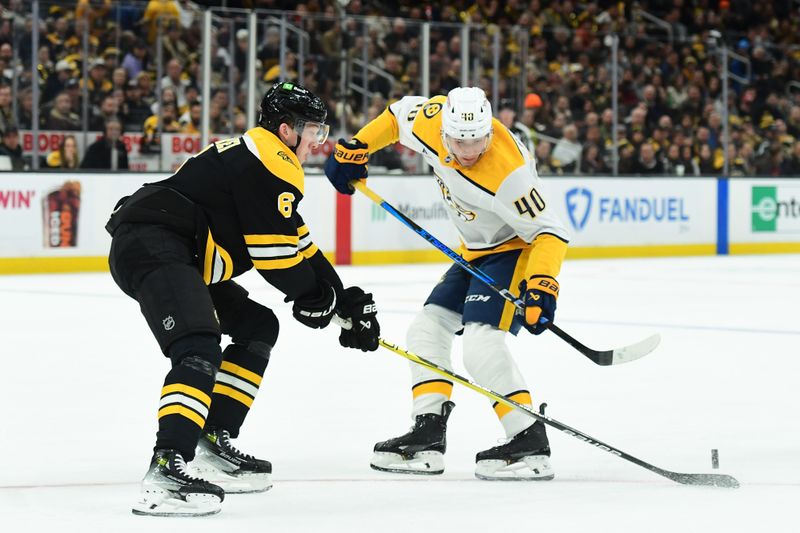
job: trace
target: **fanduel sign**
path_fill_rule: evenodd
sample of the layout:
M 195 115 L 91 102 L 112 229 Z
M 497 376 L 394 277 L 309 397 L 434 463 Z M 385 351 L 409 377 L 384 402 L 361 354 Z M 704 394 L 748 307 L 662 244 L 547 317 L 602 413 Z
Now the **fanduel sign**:
M 567 211 L 570 223 L 576 230 L 581 231 L 586 227 L 590 220 L 602 224 L 629 223 L 641 224 L 650 223 L 675 223 L 688 222 L 690 219 L 682 196 L 596 196 L 590 189 L 579 187 L 568 190 L 565 196 Z

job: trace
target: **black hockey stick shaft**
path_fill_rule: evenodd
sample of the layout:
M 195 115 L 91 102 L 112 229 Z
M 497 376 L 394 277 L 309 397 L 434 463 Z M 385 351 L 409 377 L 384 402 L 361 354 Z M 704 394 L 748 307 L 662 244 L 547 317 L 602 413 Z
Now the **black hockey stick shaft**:
M 495 392 L 438 365 L 381 338 L 379 342 L 381 346 L 444 377 L 452 380 L 506 406 L 517 409 L 538 420 L 564 433 L 595 447 L 671 480 L 683 484 L 721 487 L 726 488 L 739 488 L 739 483 L 733 476 L 722 474 L 703 474 L 681 473 L 663 469 L 609 445 L 561 422 L 552 418 L 536 412 L 528 407 Z
M 400 221 L 434 246 L 467 272 L 481 281 L 506 300 L 514 304 L 517 309 L 524 311 L 524 305 L 522 301 L 508 290 L 498 285 L 494 279 L 467 261 L 461 256 L 402 213 L 390 204 L 366 185 L 363 180 L 352 180 L 350 184 Z M 623 358 L 615 359 L 614 354 L 615 350 L 602 351 L 589 348 L 558 327 L 551 321 L 545 326 L 567 343 L 596 364 L 603 366 L 634 360 L 644 354 Z

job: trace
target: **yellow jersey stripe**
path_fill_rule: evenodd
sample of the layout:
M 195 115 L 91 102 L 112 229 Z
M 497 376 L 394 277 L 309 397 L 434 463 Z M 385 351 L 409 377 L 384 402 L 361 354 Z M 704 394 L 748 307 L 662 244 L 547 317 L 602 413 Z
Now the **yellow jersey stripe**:
M 449 399 L 452 393 L 453 387 L 452 383 L 441 381 L 430 381 L 428 382 L 420 383 L 412 388 L 412 394 L 414 399 L 425 394 L 440 394 L 445 396 Z
M 310 245 L 302 250 L 301 251 L 302 256 L 306 258 L 311 258 L 319 249 L 315 244 L 311 243 Z
M 532 404 L 530 393 L 526 391 L 520 391 L 507 396 L 507 398 L 521 404 L 529 406 Z M 507 414 L 512 411 L 513 408 L 502 404 L 496 403 L 494 409 L 499 419 L 501 419 Z
M 224 274 L 221 281 L 225 281 L 231 279 L 233 272 L 233 263 L 232 259 L 230 255 L 225 249 L 218 245 L 216 245 L 218 253 L 219 253 L 222 259 L 224 267 Z
M 227 396 L 234 399 L 247 406 L 248 408 L 252 406 L 253 400 L 252 398 L 233 388 L 229 386 L 217 383 L 214 387 L 213 393 L 222 395 Z
M 272 244 L 297 246 L 299 239 L 299 235 L 259 234 L 253 234 L 249 235 L 244 235 L 245 243 L 248 245 L 265 245 Z
M 211 398 L 204 392 L 194 387 L 179 383 L 163 386 L 161 393 L 162 397 L 175 392 L 182 393 L 195 399 L 203 403 L 206 407 L 210 407 L 211 403 Z
M 309 230 L 306 224 L 304 224 L 297 228 L 297 232 L 298 236 L 304 236 L 308 234 L 309 234 Z
M 290 268 L 300 263 L 304 259 L 302 254 L 298 254 L 290 258 L 266 260 L 253 260 L 253 265 L 260 270 L 273 270 Z
M 528 266 L 533 248 L 528 247 L 522 250 L 517 260 L 510 284 L 511 285 L 507 288 L 515 294 L 517 293 L 519 284 L 525 277 L 528 270 Z M 498 328 L 503 331 L 509 331 L 516 312 L 516 306 L 509 301 L 505 301 Z
M 158 412 L 158 417 L 159 419 L 165 416 L 175 414 L 180 415 L 190 420 L 195 423 L 201 428 L 203 428 L 205 424 L 205 419 L 194 411 L 184 406 L 177 404 L 162 407 Z
M 213 270 L 213 263 L 215 244 L 210 229 L 209 229 L 207 237 L 203 267 L 203 278 L 206 285 L 210 285 L 212 280 Z
M 223 361 L 219 369 L 228 373 L 242 378 L 258 386 L 260 386 L 262 380 L 262 376 L 238 365 L 227 361 Z

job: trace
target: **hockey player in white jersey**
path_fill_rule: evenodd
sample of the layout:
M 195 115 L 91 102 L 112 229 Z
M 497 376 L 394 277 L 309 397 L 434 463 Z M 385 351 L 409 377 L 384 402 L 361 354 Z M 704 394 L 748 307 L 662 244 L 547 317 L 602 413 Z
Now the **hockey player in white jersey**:
M 325 167 L 326 175 L 340 193 L 353 194 L 350 180 L 367 178 L 368 155 L 397 142 L 421 154 L 432 168 L 451 220 L 460 234 L 460 254 L 503 287 L 519 292 L 526 306 L 525 314 L 515 313 L 515 307 L 457 265 L 453 265 L 434 288 L 406 334 L 409 349 L 450 370 L 453 336 L 463 332 L 463 361 L 468 372 L 479 383 L 525 405 L 532 406 L 531 394 L 506 344 L 506 332 L 516 334 L 522 326 L 537 336 L 554 317 L 559 289 L 557 278 L 566 252 L 568 237 L 565 227 L 554 214 L 537 173 L 533 155 L 492 115 L 491 106 L 481 88 L 463 87 L 432 98 L 408 96 L 390 105 L 383 113 L 364 126 L 351 141 L 340 140 Z M 405 435 L 376 444 L 371 464 L 374 469 L 396 473 L 439 474 L 443 472 L 447 420 L 454 406 L 450 399 L 453 383 L 418 365 L 412 364 L 413 427 Z M 484 480 L 545 480 L 553 478 L 549 444 L 543 424 L 495 402 L 494 409 L 504 429 L 507 443 L 477 453 L 475 475 Z

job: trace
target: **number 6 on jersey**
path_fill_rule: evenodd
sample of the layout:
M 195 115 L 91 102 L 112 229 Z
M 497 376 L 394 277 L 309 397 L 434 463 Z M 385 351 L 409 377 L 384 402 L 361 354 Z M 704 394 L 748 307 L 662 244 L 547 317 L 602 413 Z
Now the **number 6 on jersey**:
M 292 204 L 295 199 L 295 194 L 288 192 L 284 192 L 278 196 L 278 211 L 286 218 L 290 218 L 292 215 L 293 206 Z

